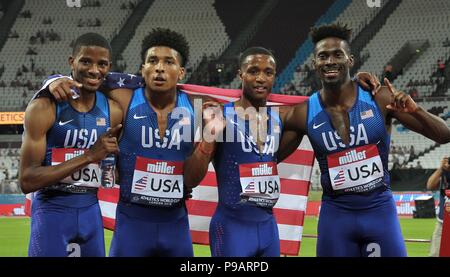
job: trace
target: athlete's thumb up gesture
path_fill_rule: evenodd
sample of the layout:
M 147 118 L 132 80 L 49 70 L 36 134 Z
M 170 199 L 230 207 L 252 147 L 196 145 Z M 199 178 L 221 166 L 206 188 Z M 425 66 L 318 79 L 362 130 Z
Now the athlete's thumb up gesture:
M 387 108 L 394 111 L 410 113 L 414 113 L 417 109 L 417 105 L 413 99 L 410 96 L 403 92 L 399 91 L 397 91 L 389 81 L 387 78 L 384 78 L 384 81 L 388 88 L 391 94 L 391 103 L 385 107 Z
M 99 162 L 105 158 L 109 153 L 118 154 L 119 150 L 118 142 L 117 138 L 119 134 L 123 124 L 118 124 L 118 125 L 110 129 L 99 137 L 92 147 L 91 147 L 87 153 L 89 159 L 91 163 Z

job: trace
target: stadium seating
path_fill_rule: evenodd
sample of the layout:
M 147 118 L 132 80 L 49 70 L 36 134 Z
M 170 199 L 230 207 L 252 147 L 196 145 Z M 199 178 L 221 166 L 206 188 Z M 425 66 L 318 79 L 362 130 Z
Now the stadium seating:
M 20 193 L 20 189 L 17 184 L 18 173 L 19 157 L 19 148 L 0 148 L 0 193 Z
M 394 85 L 399 89 L 406 90 L 406 84 L 411 80 L 419 80 L 428 79 L 437 68 L 437 61 L 439 58 L 444 59 L 450 56 L 450 48 L 446 48 L 441 45 L 444 38 L 442 31 L 450 29 L 450 2 L 445 0 L 428 0 L 426 1 L 402 1 L 401 3 L 388 19 L 383 27 L 366 46 L 363 51 L 370 53 L 370 56 L 360 69 L 362 71 L 381 73 L 382 69 L 401 48 L 405 42 L 410 41 L 424 39 L 429 41 L 430 46 L 410 67 L 405 69 L 402 75 L 395 80 Z M 419 92 L 425 94 L 420 96 L 426 96 L 432 92 L 432 86 L 423 88 Z
M 67 57 L 71 50 L 70 44 L 74 38 L 83 33 L 93 31 L 100 33 L 110 40 L 116 35 L 133 11 L 129 9 L 120 9 L 125 0 L 100 0 L 101 7 L 67 8 L 65 1 L 53 0 L 43 1 L 27 0 L 22 10 L 32 11 L 31 18 L 18 17 L 12 29 L 19 34 L 19 38 L 9 38 L 0 52 L 0 65 L 4 65 L 5 70 L 1 76 L 0 81 L 5 82 L 8 87 L 0 87 L 0 111 L 23 110 L 33 92 L 26 87 L 11 87 L 10 82 L 15 80 L 18 68 L 24 65 L 30 70 L 32 57 L 35 68 L 45 68 L 45 75 L 55 72 L 68 73 Z M 410 80 L 425 80 L 424 84 L 414 85 L 421 97 L 431 95 L 438 85 L 438 77 L 432 77 L 437 68 L 437 59 L 447 60 L 450 55 L 450 47 L 444 47 L 442 42 L 449 35 L 442 30 L 450 30 L 450 2 L 445 0 L 408 1 L 404 0 L 394 11 L 381 29 L 366 46 L 362 52 L 371 54 L 359 70 L 380 73 L 384 66 L 408 40 L 425 39 L 431 44 L 416 61 L 404 69 L 403 75 L 398 76 L 394 83 L 397 88 L 407 91 Z M 190 70 L 195 70 L 203 56 L 220 56 L 231 43 L 226 27 L 219 17 L 214 0 L 155 0 L 122 55 L 127 65 L 126 71 L 133 73 L 138 71 L 141 63 L 141 41 L 152 28 L 159 27 L 171 28 L 185 35 L 191 47 L 190 61 L 187 66 Z M 348 24 L 353 30 L 353 39 L 377 14 L 380 8 L 368 8 L 365 1 L 336 0 L 330 10 L 339 12 L 328 12 L 318 19 L 316 23 L 331 22 L 340 22 Z M 408 167 L 419 161 L 426 168 L 435 167 L 435 162 L 444 151 L 443 147 L 406 129 L 400 125 L 394 125 L 392 136 L 396 147 L 407 148 L 414 144 L 416 153 L 419 157 L 408 162 L 409 156 L 402 157 Z M 287 71 L 281 74 L 286 83 L 292 82 L 301 95 L 309 92 L 310 87 L 302 83 L 307 76 L 307 72 L 294 72 L 297 66 L 311 63 L 312 43 L 304 40 L 298 47 L 298 51 L 289 63 Z M 426 101 L 423 105 L 429 110 L 436 109 L 440 111 L 438 115 L 449 121 L 448 99 L 444 101 Z M 52 31 L 58 34 L 61 40 L 30 44 L 30 38 L 40 32 Z M 32 72 L 24 72 L 17 79 L 24 83 L 29 79 L 34 87 L 44 78 Z M 101 27 L 77 27 L 78 23 L 96 19 L 100 19 Z M 25 55 L 30 47 L 34 48 L 38 55 Z M 240 81 L 236 78 L 228 87 L 239 87 Z M 52 19 L 52 24 L 42 24 L 47 17 Z M 384 6 L 387 1 L 380 1 Z M 450 95 L 450 88 L 446 94 Z
M 230 39 L 226 33 L 225 28 L 218 17 L 213 5 L 213 0 L 198 1 L 194 0 L 155 0 L 151 7 L 147 12 L 142 22 L 137 29 L 135 35 L 123 53 L 123 57 L 127 62 L 127 66 L 126 70 L 133 73 L 138 71 L 142 63 L 141 52 L 141 44 L 143 39 L 149 32 L 153 28 L 161 27 L 168 28 L 181 33 L 185 36 L 190 46 L 190 60 L 187 66 L 194 70 L 198 65 L 203 55 L 209 56 L 212 54 L 216 56 L 222 53 L 230 43 Z
M 121 27 L 132 10 L 125 10 L 119 9 L 124 0 L 100 0 L 101 7 L 68 8 L 65 1 L 54 0 L 42 1 L 27 0 L 22 10 L 32 10 L 31 18 L 18 17 L 12 29 L 19 33 L 19 38 L 8 39 L 0 53 L 2 62 L 6 69 L 0 79 L 9 85 L 12 80 L 16 79 L 16 72 L 23 63 L 29 70 L 31 66 L 31 57 L 34 61 L 35 68 L 43 67 L 48 75 L 53 71 L 68 74 L 68 57 L 71 53 L 71 42 L 79 35 L 89 32 L 96 32 L 111 40 Z M 17 98 L 17 90 L 8 88 L 10 97 L 0 97 L 0 110 L 21 110 L 23 99 L 26 103 L 32 95 L 30 92 L 26 99 Z M 46 32 L 53 31 L 60 36 L 60 41 L 51 41 L 47 39 L 45 43 L 30 44 L 30 38 L 36 35 L 38 31 Z M 34 84 L 42 81 L 42 76 L 37 77 L 33 72 L 27 72 L 17 79 L 23 82 L 29 80 Z M 89 21 L 94 22 L 97 17 L 101 23 L 101 27 L 89 27 L 85 24 Z M 29 47 L 33 48 L 38 55 L 26 55 Z M 53 24 L 43 24 L 43 20 L 49 16 Z M 80 21 L 84 23 L 84 27 L 76 27 Z M 22 95 L 23 91 L 21 87 L 18 94 Z
M 353 29 L 351 40 L 353 40 L 359 33 L 371 20 L 377 14 L 380 9 L 371 9 L 367 8 L 367 4 L 363 1 L 352 1 L 347 7 L 333 22 L 347 24 L 349 28 Z M 308 86 L 302 86 L 302 82 L 307 76 L 307 72 L 295 72 L 294 70 L 291 81 L 294 85 L 299 95 L 307 95 L 310 91 L 311 88 Z M 313 56 L 312 51 L 304 62 L 298 58 L 298 62 L 295 66 L 301 65 L 303 69 L 304 65 L 311 65 Z M 386 1 L 382 1 L 381 4 L 385 6 Z

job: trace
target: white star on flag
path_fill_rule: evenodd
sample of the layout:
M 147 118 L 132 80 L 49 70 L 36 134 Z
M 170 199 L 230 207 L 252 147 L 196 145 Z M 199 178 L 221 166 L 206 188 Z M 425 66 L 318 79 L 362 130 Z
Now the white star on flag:
M 125 79 L 124 77 L 124 79 L 120 78 L 119 77 L 119 82 L 118 80 L 117 85 L 119 85 L 121 87 L 125 85 L 124 83 Z

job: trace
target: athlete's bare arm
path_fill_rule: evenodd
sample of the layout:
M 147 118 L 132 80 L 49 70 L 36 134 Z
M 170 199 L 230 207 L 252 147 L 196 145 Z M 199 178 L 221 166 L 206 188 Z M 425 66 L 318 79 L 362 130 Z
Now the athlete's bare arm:
M 126 113 L 133 94 L 133 90 L 129 89 L 116 89 L 106 92 L 104 92 L 106 96 L 110 99 L 114 100 L 120 107 L 122 111 L 123 119 L 121 122 L 125 120 L 126 116 Z
M 282 120 L 283 124 L 283 131 L 278 152 L 277 157 L 277 163 L 281 162 L 290 155 L 297 149 L 303 138 L 306 133 L 306 131 L 307 101 L 304 102 L 292 107 L 282 107 L 280 110 L 280 116 Z
M 50 98 L 39 98 L 30 103 L 26 110 L 25 115 L 23 141 L 21 149 L 21 153 L 19 173 L 19 179 L 21 188 L 24 193 L 32 192 L 56 183 L 90 163 L 97 162 L 103 159 L 109 153 L 117 153 L 118 149 L 116 137 L 109 137 L 116 135 L 120 129 L 121 125 L 116 126 L 100 137 L 90 150 L 86 153 L 70 160 L 59 164 L 55 166 L 41 166 L 45 158 L 47 140 L 46 135 L 47 131 L 51 128 L 55 120 L 55 105 Z
M 48 88 L 50 92 L 58 102 L 63 101 L 67 101 L 72 97 L 73 93 L 71 90 L 73 88 L 81 88 L 82 84 L 78 82 L 67 77 L 63 76 L 49 84 Z M 115 89 L 106 91 L 102 91 L 107 97 L 115 101 L 119 104 L 122 111 L 125 112 L 127 109 L 133 93 L 133 90 L 123 88 L 125 89 Z M 125 118 L 125 114 L 123 114 L 123 118 Z M 115 126 L 115 123 L 110 125 Z
M 421 134 L 433 140 L 438 143 L 443 144 L 450 142 L 450 129 L 447 125 L 444 120 L 428 112 L 418 105 L 415 102 L 411 97 L 403 92 L 396 90 L 386 79 L 385 82 L 388 86 L 381 87 L 377 93 L 375 98 L 386 119 L 386 124 L 388 128 L 390 124 L 390 118 L 396 118 L 409 129 L 413 131 Z

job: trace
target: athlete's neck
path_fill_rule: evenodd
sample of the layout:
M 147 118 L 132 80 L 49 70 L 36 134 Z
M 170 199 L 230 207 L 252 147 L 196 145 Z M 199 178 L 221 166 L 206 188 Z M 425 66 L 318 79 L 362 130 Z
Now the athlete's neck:
M 328 107 L 331 106 L 352 106 L 356 95 L 356 87 L 354 82 L 350 78 L 343 83 L 335 85 L 328 85 L 322 82 L 323 87 L 320 92 L 320 96 L 324 105 Z
M 90 92 L 80 89 L 80 94 L 79 98 L 75 99 L 70 98 L 69 100 L 69 104 L 76 110 L 80 112 L 88 112 L 92 109 L 95 104 L 96 94 L 95 92 Z
M 266 107 L 267 99 L 263 99 L 259 100 L 251 99 L 248 98 L 243 94 L 239 100 L 235 102 L 235 107 L 241 107 L 245 109 L 250 108 L 248 107 L 253 107 L 257 110 L 259 110 L 260 107 Z
M 173 90 L 162 92 L 158 91 L 150 91 L 147 86 L 146 91 L 146 96 L 148 99 L 150 103 L 154 108 L 162 110 L 176 103 L 176 96 L 177 92 L 175 87 Z

